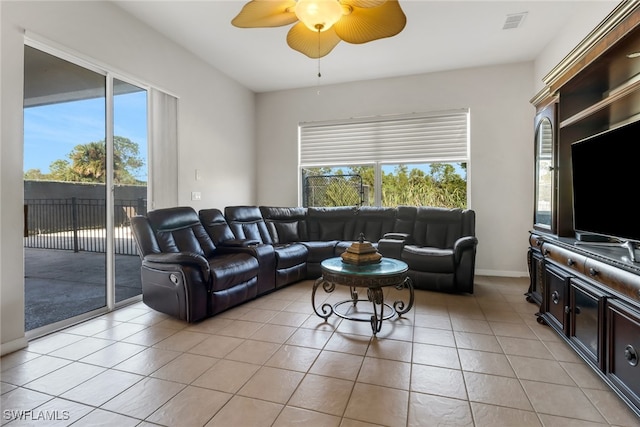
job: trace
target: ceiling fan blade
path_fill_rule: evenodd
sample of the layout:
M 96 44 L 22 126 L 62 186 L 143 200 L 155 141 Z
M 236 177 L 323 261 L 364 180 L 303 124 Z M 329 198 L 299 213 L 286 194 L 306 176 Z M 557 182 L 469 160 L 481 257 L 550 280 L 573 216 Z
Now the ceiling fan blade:
M 234 26 L 242 28 L 275 27 L 291 24 L 297 21 L 298 19 L 294 12 L 296 0 L 283 0 L 279 1 L 273 0 L 250 0 L 242 9 L 238 14 L 231 22 Z
M 351 13 L 342 17 L 333 27 L 340 38 L 345 41 L 350 43 L 359 44 L 382 38 L 394 36 L 402 31 L 406 24 L 406 17 L 397 0 L 388 0 L 380 6 L 372 8 L 354 8 Z
M 340 0 L 341 4 L 350 6 L 354 8 L 369 8 L 376 7 L 380 6 L 388 0 Z
M 323 32 L 314 32 L 309 29 L 301 21 L 290 29 L 287 36 L 287 44 L 293 49 L 304 54 L 309 57 L 314 59 L 323 57 L 332 51 L 335 46 L 340 42 L 340 39 L 333 29 L 333 27 Z

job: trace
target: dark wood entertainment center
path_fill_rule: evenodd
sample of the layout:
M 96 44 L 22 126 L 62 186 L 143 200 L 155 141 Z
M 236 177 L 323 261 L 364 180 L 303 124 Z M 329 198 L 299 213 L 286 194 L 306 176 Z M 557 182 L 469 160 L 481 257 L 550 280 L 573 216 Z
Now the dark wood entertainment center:
M 640 262 L 631 262 L 629 249 L 577 241 L 573 218 L 571 158 L 571 143 L 640 119 L 640 4 L 635 1 L 622 3 L 558 65 L 544 79 L 545 87 L 531 101 L 536 108 L 535 129 L 536 176 L 534 226 L 530 234 L 528 256 L 531 286 L 526 299 L 540 305 L 538 321 L 550 325 L 636 413 L 640 415 Z

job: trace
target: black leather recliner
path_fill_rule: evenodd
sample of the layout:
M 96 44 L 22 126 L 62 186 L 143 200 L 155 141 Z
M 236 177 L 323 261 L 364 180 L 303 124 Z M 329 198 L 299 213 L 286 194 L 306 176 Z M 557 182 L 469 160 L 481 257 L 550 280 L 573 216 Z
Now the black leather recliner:
M 143 302 L 151 308 L 188 322 L 195 322 L 253 298 L 257 295 L 257 287 L 259 267 L 257 259 L 248 253 L 238 252 L 216 247 L 200 221 L 197 213 L 191 207 L 177 207 L 150 211 L 146 216 L 135 216 L 131 218 L 131 226 L 142 263 L 141 269 Z
M 307 261 L 308 251 L 306 246 L 300 243 L 273 241 L 259 207 L 253 206 L 230 206 L 225 208 L 224 215 L 236 239 L 252 240 L 259 245 L 268 245 L 273 248 L 275 255 L 275 288 L 305 279 L 307 275 Z
M 400 258 L 408 264 L 409 274 L 416 288 L 447 292 L 460 292 L 473 293 L 473 287 L 476 249 L 478 240 L 475 236 L 475 214 L 473 210 L 452 209 L 429 207 L 410 208 L 415 210 L 415 218 L 409 241 L 404 242 Z
M 232 231 L 223 214 L 219 209 L 212 208 L 200 210 L 198 214 L 205 229 L 216 246 L 230 252 L 248 253 L 253 256 L 258 260 L 259 266 L 257 290 L 257 294 L 260 295 L 272 291 L 276 288 L 276 275 L 274 274 L 276 267 L 276 254 L 274 248 L 270 245 L 260 244 L 260 241 L 256 239 L 237 239 Z

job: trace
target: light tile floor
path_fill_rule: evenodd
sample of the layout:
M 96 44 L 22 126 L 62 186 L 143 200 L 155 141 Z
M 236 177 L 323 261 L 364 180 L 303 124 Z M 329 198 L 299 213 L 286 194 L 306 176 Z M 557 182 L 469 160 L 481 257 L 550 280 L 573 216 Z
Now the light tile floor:
M 139 303 L 31 342 L 28 348 L 1 358 L 1 391 L 2 425 L 73 426 L 253 426 L 362 427 L 367 426 L 640 426 L 640 421 L 558 336 L 535 319 L 536 306 L 525 301 L 527 278 L 476 277 L 475 295 L 454 295 L 417 291 L 414 308 L 402 318 L 385 321 L 377 337 L 373 337 L 368 323 L 343 320 L 333 315 L 326 323 L 312 312 L 310 300 L 312 281 L 302 282 L 245 304 L 200 323 L 191 325 L 169 318 Z M 347 296 L 346 288 L 327 295 L 320 288 L 318 296 L 333 304 Z M 392 302 L 399 295 L 387 295 Z

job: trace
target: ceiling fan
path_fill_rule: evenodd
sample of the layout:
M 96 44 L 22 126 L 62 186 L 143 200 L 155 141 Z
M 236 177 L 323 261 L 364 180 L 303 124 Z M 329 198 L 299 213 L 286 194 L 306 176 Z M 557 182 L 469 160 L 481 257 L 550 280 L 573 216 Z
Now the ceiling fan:
M 234 26 L 242 28 L 277 27 L 296 23 L 288 32 L 287 43 L 293 49 L 311 58 L 320 58 L 330 53 L 341 40 L 349 43 L 360 44 L 383 38 L 395 36 L 403 30 L 406 24 L 406 17 L 397 0 L 250 0 L 231 22 Z

